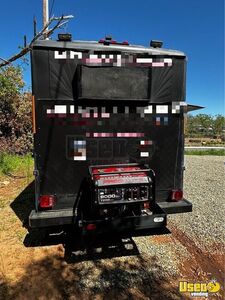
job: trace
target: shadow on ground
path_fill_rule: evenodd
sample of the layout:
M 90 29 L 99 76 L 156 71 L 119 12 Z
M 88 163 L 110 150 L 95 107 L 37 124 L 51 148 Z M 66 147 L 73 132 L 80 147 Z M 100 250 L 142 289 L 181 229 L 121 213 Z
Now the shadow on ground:
M 135 256 L 135 258 L 129 257 L 125 257 L 122 259 L 98 259 L 91 262 L 86 262 L 69 264 L 65 262 L 63 255 L 63 249 L 60 248 L 57 254 L 47 255 L 43 260 L 35 261 L 25 267 L 24 276 L 14 284 L 10 284 L 5 277 L 1 277 L 1 293 L 4 300 L 13 299 L 95 299 L 137 299 L 168 300 L 189 299 L 184 297 L 178 291 L 178 287 L 172 285 L 166 278 L 162 276 L 163 272 L 162 267 L 157 261 L 155 256 L 146 259 L 140 255 Z M 178 282 L 176 278 L 169 278 L 175 282 Z
M 68 228 L 55 228 L 55 230 L 50 232 L 44 229 L 33 229 L 28 232 L 24 240 L 24 245 L 27 247 L 38 247 L 56 245 L 63 245 L 65 252 L 65 260 L 69 263 L 80 262 L 90 260 L 125 256 L 138 255 L 139 253 L 138 249 L 132 237 L 142 236 L 163 235 L 171 233 L 167 228 L 151 230 L 143 230 L 135 233 L 133 232 L 125 232 L 121 233 L 111 232 L 99 235 L 89 234 L 84 236 L 77 230 L 74 229 Z
M 109 258 L 125 256 L 139 255 L 140 254 L 136 244 L 132 237 L 137 236 L 146 236 L 166 234 L 171 232 L 165 228 L 164 230 L 146 230 L 134 233 L 129 232 L 119 233 L 114 232 L 100 235 L 89 235 L 84 237 L 78 234 L 72 236 L 71 231 L 68 236 L 66 236 L 64 245 L 65 251 L 65 259 L 68 263 L 72 263 L 91 260 L 95 260 Z
M 34 209 L 34 194 L 35 196 L 34 187 L 34 181 L 32 181 L 15 199 L 10 205 L 10 206 L 16 215 L 20 220 L 22 223 L 24 227 L 28 228 L 28 221 L 29 215 L 32 209 Z
M 155 256 L 145 258 L 140 254 L 134 241 L 128 233 L 122 235 L 108 234 L 108 236 L 90 236 L 85 240 L 71 231 L 66 233 L 62 231 L 56 232 L 49 235 L 42 235 L 40 230 L 33 231 L 31 229 L 24 240 L 24 245 L 28 247 L 55 245 L 59 244 L 59 246 L 48 250 L 44 249 L 45 257 L 23 266 L 24 271 L 23 276 L 14 283 L 10 282 L 8 278 L 4 274 L 0 274 L 0 298 L 5 300 L 18 299 L 67 299 L 71 300 L 78 299 L 137 299 L 168 300 L 179 300 L 184 298 L 178 291 L 178 287 L 171 284 L 171 281 L 178 282 L 176 278 L 167 279 L 161 274 L 164 274 L 162 267 L 157 261 Z M 34 183 L 33 182 L 12 202 L 11 207 L 26 228 L 28 228 L 28 219 L 30 212 L 33 208 Z M 147 236 L 161 233 L 158 231 L 146 231 L 138 234 Z M 161 234 L 169 233 L 169 231 L 162 231 Z

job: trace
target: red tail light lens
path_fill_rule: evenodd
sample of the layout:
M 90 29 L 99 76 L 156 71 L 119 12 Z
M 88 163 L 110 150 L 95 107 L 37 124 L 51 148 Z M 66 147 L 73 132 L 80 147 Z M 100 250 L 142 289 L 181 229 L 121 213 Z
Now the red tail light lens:
M 150 205 L 149 206 L 149 202 L 144 202 L 144 207 L 145 209 L 149 209 Z
M 173 201 L 179 201 L 183 199 L 183 191 L 181 190 L 172 190 L 171 199 Z
M 96 224 L 93 224 L 91 223 L 87 225 L 86 228 L 87 231 L 92 231 L 96 230 Z
M 56 201 L 56 199 L 54 195 L 42 195 L 41 197 L 40 195 L 39 204 L 40 208 L 52 208 L 54 205 Z

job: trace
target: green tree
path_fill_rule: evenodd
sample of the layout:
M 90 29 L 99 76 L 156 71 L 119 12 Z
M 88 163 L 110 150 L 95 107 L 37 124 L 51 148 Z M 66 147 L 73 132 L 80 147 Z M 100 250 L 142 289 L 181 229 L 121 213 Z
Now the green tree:
M 213 121 L 213 130 L 214 134 L 218 137 L 221 137 L 223 133 L 223 131 L 225 128 L 225 118 L 224 116 L 219 114 L 220 115 L 216 115 Z
M 23 93 L 24 83 L 21 69 L 20 67 L 8 66 L 0 69 L 0 152 L 6 152 L 12 153 L 23 154 L 31 151 L 32 147 L 32 140 L 31 117 L 31 98 L 29 93 Z
M 196 117 L 190 114 L 188 114 L 187 117 L 186 135 L 189 137 L 191 137 L 195 134 L 198 133 L 198 126 L 197 122 Z
M 203 135 L 207 136 L 212 135 L 212 131 L 213 117 L 211 115 L 205 114 L 197 114 L 194 118 L 194 124 L 195 128 L 194 131 L 196 134 Z

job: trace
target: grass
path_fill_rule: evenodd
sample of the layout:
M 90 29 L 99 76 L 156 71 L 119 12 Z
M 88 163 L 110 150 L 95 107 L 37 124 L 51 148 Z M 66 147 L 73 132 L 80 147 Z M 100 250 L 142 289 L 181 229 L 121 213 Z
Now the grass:
M 1 153 L 0 156 L 0 176 L 9 175 L 20 176 L 24 176 L 28 177 L 32 176 L 33 166 L 33 159 L 31 155 L 26 155 L 22 156 L 9 154 Z
M 223 149 L 209 149 L 207 150 L 187 150 L 185 151 L 185 155 L 201 155 L 199 156 L 207 155 L 224 156 L 225 154 L 225 150 Z

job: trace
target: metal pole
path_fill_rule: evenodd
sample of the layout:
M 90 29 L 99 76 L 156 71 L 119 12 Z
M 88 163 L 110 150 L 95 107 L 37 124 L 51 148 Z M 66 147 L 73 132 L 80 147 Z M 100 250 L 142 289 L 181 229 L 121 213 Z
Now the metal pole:
M 48 2 L 50 1 L 46 0 L 42 0 L 43 2 L 43 27 L 45 27 L 49 20 L 49 4 Z M 46 28 L 46 32 L 48 29 L 49 28 Z
M 36 18 L 34 15 L 33 23 L 34 37 L 36 36 L 37 32 L 37 23 Z

